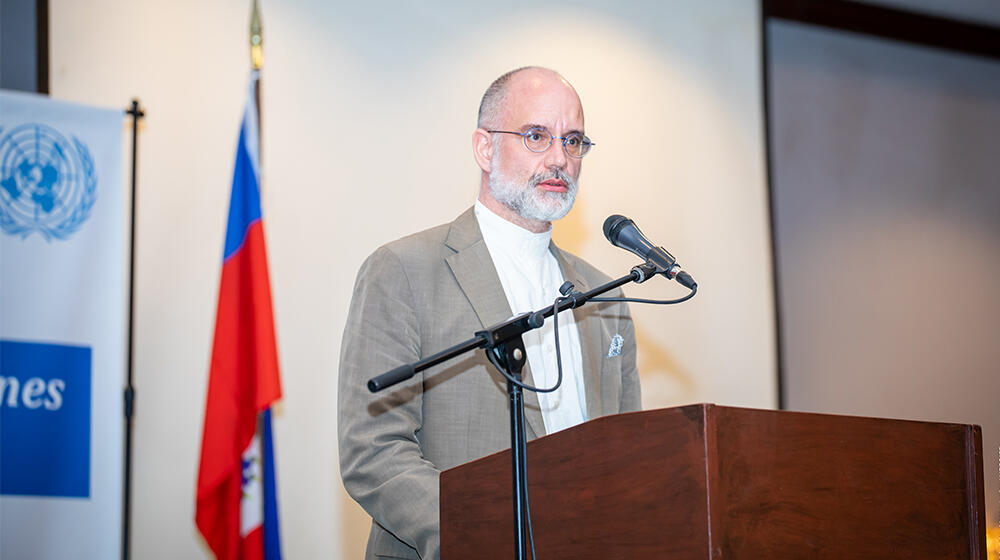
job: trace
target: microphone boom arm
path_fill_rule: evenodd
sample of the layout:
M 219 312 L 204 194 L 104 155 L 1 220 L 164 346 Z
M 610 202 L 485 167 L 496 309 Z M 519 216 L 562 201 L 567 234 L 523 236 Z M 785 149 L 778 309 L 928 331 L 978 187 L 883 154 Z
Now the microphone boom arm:
M 527 332 L 541 327 L 545 319 L 557 312 L 582 306 L 589 300 L 602 294 L 631 282 L 642 283 L 658 273 L 655 266 L 648 262 L 633 267 L 629 274 L 586 292 L 574 292 L 557 306 L 551 305 L 535 312 L 525 313 L 496 324 L 476 333 L 474 337 L 420 360 L 400 366 L 373 378 L 367 382 L 368 389 L 374 393 L 402 382 L 413 377 L 417 373 L 470 351 L 480 348 L 490 348 L 506 342 Z

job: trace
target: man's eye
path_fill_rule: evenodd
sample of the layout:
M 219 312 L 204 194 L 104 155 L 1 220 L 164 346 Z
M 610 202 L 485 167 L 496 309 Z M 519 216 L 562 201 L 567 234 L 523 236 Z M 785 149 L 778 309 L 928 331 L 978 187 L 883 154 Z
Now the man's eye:
M 566 138 L 566 142 L 567 146 L 575 147 L 581 145 L 581 137 L 573 135 L 575 136 L 570 136 Z
M 532 131 L 527 133 L 527 138 L 529 141 L 536 142 L 543 140 L 543 136 L 542 133 L 536 131 Z

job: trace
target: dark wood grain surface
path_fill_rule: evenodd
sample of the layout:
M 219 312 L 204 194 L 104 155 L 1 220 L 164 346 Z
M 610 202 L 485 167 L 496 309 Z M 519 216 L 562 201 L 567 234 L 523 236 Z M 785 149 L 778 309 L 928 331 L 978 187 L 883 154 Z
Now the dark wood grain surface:
M 539 558 L 606 559 L 664 558 L 699 560 L 739 558 L 838 558 L 986 559 L 981 433 L 973 426 L 694 405 L 601 418 L 528 443 L 528 473 L 534 534 Z M 444 472 L 441 477 L 442 559 L 508 559 L 514 556 L 509 452 L 505 451 Z
M 600 418 L 528 444 L 528 476 L 536 549 L 540 558 L 606 559 L 656 557 L 707 559 L 708 547 L 704 445 L 704 410 L 700 405 Z M 443 473 L 441 479 L 442 559 L 513 558 L 510 453 L 505 451 Z
M 969 488 L 967 447 L 976 438 L 973 426 L 716 407 L 709 415 L 718 438 L 718 476 L 712 484 L 712 502 L 722 516 L 714 547 L 719 558 L 810 558 L 814 559 L 885 558 L 944 559 L 985 558 L 985 550 L 979 555 L 975 545 L 978 529 L 971 513 L 975 511 L 983 486 Z

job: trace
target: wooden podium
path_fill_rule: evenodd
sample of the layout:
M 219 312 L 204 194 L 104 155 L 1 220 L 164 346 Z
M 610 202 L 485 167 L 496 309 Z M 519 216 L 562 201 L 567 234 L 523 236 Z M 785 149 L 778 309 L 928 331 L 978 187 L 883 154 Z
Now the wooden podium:
M 701 404 L 605 417 L 528 443 L 527 451 L 531 509 L 536 550 L 541 560 L 636 559 L 716 560 L 721 559 L 986 559 L 981 428 L 975 426 L 735 408 Z M 514 554 L 509 450 L 445 471 L 441 476 L 441 555 L 443 560 L 510 560 Z

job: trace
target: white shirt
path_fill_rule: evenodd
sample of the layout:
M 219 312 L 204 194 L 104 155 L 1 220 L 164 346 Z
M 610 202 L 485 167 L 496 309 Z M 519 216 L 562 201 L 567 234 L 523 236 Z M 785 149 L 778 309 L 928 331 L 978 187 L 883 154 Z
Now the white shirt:
M 554 256 L 550 250 L 551 230 L 541 233 L 533 233 L 500 217 L 477 200 L 473 211 L 496 269 L 508 302 L 514 314 L 537 310 L 553 304 L 565 279 Z M 580 342 L 572 311 L 568 310 L 559 314 L 559 335 L 563 374 L 563 380 L 559 389 L 551 393 L 537 393 L 546 432 L 550 434 L 586 421 L 586 401 Z M 547 389 L 554 385 L 558 377 L 552 320 L 550 316 L 541 328 L 526 332 L 523 337 L 534 386 Z

